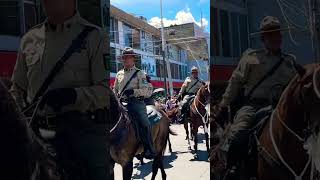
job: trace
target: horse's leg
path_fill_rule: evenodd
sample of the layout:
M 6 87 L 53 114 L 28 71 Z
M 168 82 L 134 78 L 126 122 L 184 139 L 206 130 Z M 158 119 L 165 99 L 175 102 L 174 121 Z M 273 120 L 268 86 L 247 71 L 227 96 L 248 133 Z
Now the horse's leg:
M 185 119 L 184 126 L 186 133 L 186 140 L 189 140 L 189 132 L 188 127 L 188 123 Z
M 191 150 L 191 146 L 189 136 L 188 123 L 189 122 L 184 122 L 184 127 L 186 131 L 186 139 L 188 142 L 188 149 Z
M 163 157 L 161 156 L 159 160 L 159 164 L 161 171 L 162 176 L 162 180 L 166 180 L 167 175 L 166 174 L 166 173 L 164 169 L 163 162 Z
M 172 148 L 170 140 L 170 134 L 168 134 L 168 138 L 169 150 L 171 154 L 172 152 Z
M 155 180 L 155 178 L 157 174 L 159 166 L 159 156 L 156 156 L 154 160 L 153 159 L 152 170 L 152 175 L 151 180 Z
M 194 133 L 193 135 L 192 131 L 190 131 L 191 140 L 194 140 Z M 190 125 L 190 129 L 192 129 L 192 124 L 190 122 L 189 127 Z
M 131 180 L 132 175 L 133 171 L 133 161 L 128 162 L 124 167 L 123 165 L 123 180 Z
M 110 163 L 109 176 L 110 180 L 114 180 L 115 179 L 114 175 L 114 171 L 115 161 L 114 162 L 111 158 Z
M 198 145 L 198 142 L 197 129 L 198 128 L 194 127 L 193 126 L 192 133 L 194 137 L 194 152 L 195 150 L 194 155 L 195 159 L 199 158 L 198 157 L 198 147 L 197 149 Z

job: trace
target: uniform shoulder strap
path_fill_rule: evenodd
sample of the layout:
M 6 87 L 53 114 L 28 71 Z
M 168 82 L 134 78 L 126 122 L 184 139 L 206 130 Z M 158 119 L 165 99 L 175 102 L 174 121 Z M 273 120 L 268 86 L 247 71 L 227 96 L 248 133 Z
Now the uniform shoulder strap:
M 188 93 L 199 81 L 199 79 L 197 79 L 197 81 L 185 92 Z
M 65 63 L 75 51 L 77 51 L 82 48 L 83 43 L 85 38 L 87 37 L 89 33 L 95 29 L 94 27 L 86 26 L 80 34 L 74 39 L 69 47 L 64 54 L 57 62 L 53 68 L 51 70 L 49 74 L 41 86 L 38 90 L 35 96 L 32 101 L 32 104 L 41 96 L 43 95 L 49 86 L 52 82 L 54 78 L 60 71 L 64 65 Z
M 137 73 L 141 71 L 139 70 L 138 68 L 126 83 L 122 90 L 121 89 L 120 96 L 122 95 L 122 94 L 126 89 L 129 84 L 132 80 L 137 74 Z
M 251 97 L 251 96 L 256 89 L 269 77 L 274 74 L 274 73 L 280 66 L 284 61 L 284 59 L 282 56 L 279 61 L 263 76 L 250 90 L 247 95 L 246 98 L 247 99 L 249 100 Z

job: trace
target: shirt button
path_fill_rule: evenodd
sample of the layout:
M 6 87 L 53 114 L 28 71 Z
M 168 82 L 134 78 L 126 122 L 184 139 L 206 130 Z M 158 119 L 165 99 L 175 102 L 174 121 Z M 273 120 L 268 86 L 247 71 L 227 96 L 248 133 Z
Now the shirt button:
M 95 116 L 93 115 L 91 115 L 91 119 L 95 119 Z

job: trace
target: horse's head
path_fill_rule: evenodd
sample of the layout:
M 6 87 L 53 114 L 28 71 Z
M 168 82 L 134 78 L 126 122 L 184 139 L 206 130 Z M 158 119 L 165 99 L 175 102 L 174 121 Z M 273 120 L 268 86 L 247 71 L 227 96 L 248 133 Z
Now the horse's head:
M 14 100 L 8 91 L 8 84 L 3 83 L 0 79 L 0 124 L 1 122 L 0 131 L 0 140 L 2 144 L 0 151 L 1 167 L 4 167 L 2 175 L 11 179 L 23 180 L 31 179 L 32 167 L 32 162 L 35 160 L 34 155 L 32 152 L 32 140 L 30 132 L 25 119 L 24 120 L 22 114 L 19 110 Z
M 204 100 L 206 105 L 209 104 L 210 104 L 210 83 L 207 83 L 202 86 L 201 87 L 198 91 L 198 93 L 197 93 L 200 98 Z
M 319 132 L 320 122 L 320 118 L 319 120 L 320 114 L 320 66 L 318 65 L 314 65 L 309 72 L 308 74 L 308 71 L 304 77 L 300 76 L 299 81 L 298 79 L 299 86 L 296 90 L 296 93 L 299 93 L 297 97 L 297 102 L 305 113 L 305 120 L 309 125 L 311 129 L 310 130 L 317 133 Z

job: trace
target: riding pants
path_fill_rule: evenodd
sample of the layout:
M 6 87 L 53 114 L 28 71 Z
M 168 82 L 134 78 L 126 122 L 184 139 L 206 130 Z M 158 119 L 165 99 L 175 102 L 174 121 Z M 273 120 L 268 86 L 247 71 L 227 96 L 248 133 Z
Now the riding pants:
M 134 120 L 134 122 L 140 128 L 137 128 L 138 132 L 138 135 L 145 149 L 148 149 L 154 152 L 153 142 L 151 132 L 151 125 L 147 115 L 146 105 L 145 105 L 144 101 L 140 100 L 137 98 L 131 98 L 128 100 L 128 104 L 127 106 L 128 112 Z
M 223 147 L 221 148 L 225 151 L 228 152 L 228 165 L 233 165 L 233 164 L 242 160 L 246 157 L 248 153 L 249 143 L 249 139 L 250 133 L 252 133 L 250 130 L 259 122 L 255 121 L 258 120 L 263 119 L 260 117 L 266 116 L 270 111 L 269 112 L 270 107 L 262 108 L 261 110 L 261 106 L 254 106 L 246 105 L 248 106 L 243 106 L 237 113 L 235 116 L 234 121 L 232 124 L 230 129 L 231 131 L 228 137 L 227 137 Z M 257 115 L 257 111 L 259 111 L 259 118 Z

